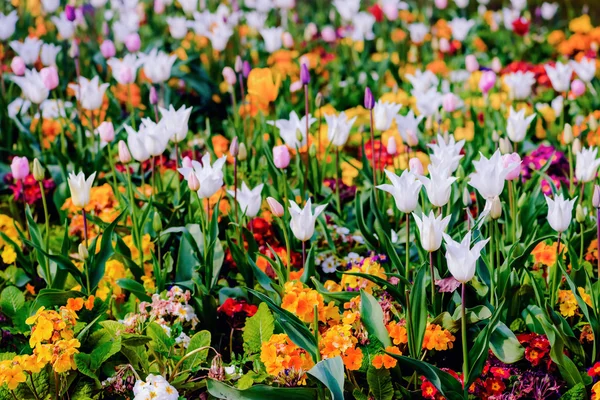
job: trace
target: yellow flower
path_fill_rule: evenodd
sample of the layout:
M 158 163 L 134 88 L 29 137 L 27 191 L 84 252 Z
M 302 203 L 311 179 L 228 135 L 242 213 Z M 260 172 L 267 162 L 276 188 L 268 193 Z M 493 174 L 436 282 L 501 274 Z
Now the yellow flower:
M 76 349 L 80 346 L 80 342 L 76 339 L 71 339 L 69 340 L 62 340 L 56 343 L 54 350 L 54 354 L 52 364 L 55 372 L 59 373 L 63 373 L 72 370 L 77 370 L 74 358 L 74 354 L 78 353 L 80 352 Z
M 575 296 L 571 290 L 559 290 L 558 297 L 559 306 L 560 312 L 563 316 L 567 317 L 571 317 L 575 315 L 575 314 L 578 309 L 578 305 Z
M 353 335 L 352 326 L 344 324 L 342 325 L 335 325 L 331 327 L 325 332 L 320 341 L 320 352 L 323 358 L 333 358 L 337 356 L 340 356 L 356 344 L 357 340 Z
M 4 249 L 1 256 L 4 264 L 12 264 L 16 261 L 17 255 L 13 247 L 8 245 L 3 247 L 5 248 Z
M 18 363 L 13 362 L 13 360 L 7 360 L 0 363 L 0 385 L 6 385 L 9 390 L 15 390 L 19 384 L 26 381 L 26 376 L 21 367 Z
M 313 365 L 312 359 L 305 351 L 294 344 L 286 334 L 273 334 L 270 339 L 262 344 L 260 359 L 264 364 L 268 374 L 275 376 L 282 374 L 288 374 L 291 372 L 301 373 L 310 369 Z M 307 378 L 304 377 L 303 382 Z
M 336 320 L 340 319 L 339 311 L 332 301 L 327 305 L 324 304 L 323 296 L 314 290 L 304 287 L 302 283 L 298 281 L 293 281 L 285 283 L 284 288 L 285 294 L 282 300 L 282 308 L 293 313 L 305 322 L 313 322 L 314 318 L 314 308 L 317 308 L 318 317 L 321 322 L 326 322 L 331 319 Z
M 35 355 L 24 355 L 21 359 L 20 364 L 25 371 L 32 373 L 39 373 L 44 366 L 48 363 L 42 358 L 38 357 Z
M 455 338 L 450 331 L 444 329 L 440 326 L 435 324 L 428 324 L 423 341 L 423 348 L 428 350 L 432 350 L 434 349 L 440 351 L 450 349 L 452 349 Z
M 16 226 L 16 221 L 12 218 L 6 215 L 0 213 L 0 231 L 2 232 L 9 238 L 17 245 L 20 246 L 21 244 Z M 0 248 L 3 248 L 7 244 L 1 236 L 0 239 Z
M 52 337 L 54 329 L 53 324 L 51 321 L 42 316 L 37 319 L 37 323 L 32 329 L 32 331 L 29 342 L 31 347 L 35 347 L 36 345 L 45 341 L 49 341 Z
M 250 73 L 247 80 L 248 90 L 248 94 L 263 104 L 272 102 L 277 98 L 281 81 L 280 74 L 274 79 L 272 70 L 268 68 L 253 68 Z
M 367 258 L 360 264 L 355 264 L 350 268 L 349 272 L 363 273 L 375 276 L 385 280 L 386 276 L 385 272 L 378 262 L 373 260 L 373 258 Z M 373 289 L 378 286 L 370 280 L 351 275 L 343 275 L 341 282 L 341 286 L 347 289 L 358 290 L 362 289 L 369 293 L 372 293 Z
M 575 33 L 584 33 L 582 34 L 589 33 L 593 28 L 591 22 L 590 15 L 585 14 L 577 18 L 572 19 L 569 23 L 569 30 Z

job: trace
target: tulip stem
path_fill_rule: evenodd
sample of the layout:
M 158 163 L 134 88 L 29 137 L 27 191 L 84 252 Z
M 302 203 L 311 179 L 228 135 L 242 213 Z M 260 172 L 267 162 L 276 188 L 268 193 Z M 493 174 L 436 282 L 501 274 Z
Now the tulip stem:
M 114 193 L 115 197 L 117 197 L 118 191 L 117 179 L 116 175 L 116 171 L 114 163 L 114 159 L 111 148 L 111 144 L 109 143 L 107 144 L 109 164 L 112 170 L 112 177 L 114 189 Z
M 305 266 L 306 260 L 306 242 L 304 241 L 302 241 L 302 268 L 306 267 Z
M 84 208 L 82 208 L 82 212 L 84 229 L 84 237 L 86 250 L 88 250 L 89 252 L 88 237 L 87 216 L 86 212 Z M 84 265 L 86 282 L 86 287 L 88 296 L 91 295 L 91 291 L 89 273 L 89 268 L 88 261 L 86 260 L 82 260 L 84 261 Z M 94 254 L 95 253 L 95 249 L 93 249 Z
M 488 269 L 489 269 L 490 281 L 490 303 L 492 307 L 495 307 L 495 281 L 494 276 L 495 254 L 495 247 L 494 242 L 496 233 L 494 227 L 494 222 L 490 220 L 489 225 L 490 235 L 490 257 Z
M 409 264 L 410 260 L 410 217 L 409 213 L 405 213 L 406 223 L 406 235 L 405 254 L 405 277 L 407 281 L 410 281 L 410 268 Z
M 132 236 L 134 240 L 135 246 L 141 251 L 138 251 L 139 255 L 139 265 L 143 270 L 143 261 L 142 242 L 141 244 L 142 239 L 139 230 L 135 209 L 135 202 L 133 184 L 130 171 L 128 165 L 124 165 L 125 168 L 129 186 L 129 200 L 131 209 L 132 223 Z
M 514 191 L 513 183 L 510 179 L 508 182 L 509 198 L 509 205 L 511 216 L 511 226 L 512 242 L 514 243 L 516 242 L 517 224 L 518 223 L 515 206 Z
M 342 217 L 342 209 L 340 191 L 340 171 L 339 152 L 339 148 L 340 147 L 336 146 L 336 180 L 335 184 L 338 213 L 339 216 Z
M 465 393 L 465 399 L 467 393 L 468 387 L 465 385 L 468 381 L 468 369 L 469 371 L 468 362 L 467 337 L 467 330 L 466 332 L 467 324 L 466 318 L 465 291 L 465 283 L 461 283 L 461 301 L 462 299 L 461 308 L 461 335 L 462 341 L 463 363 L 463 382 Z
M 573 177 L 574 173 L 573 162 L 573 156 L 572 145 L 568 145 L 568 151 L 569 171 L 569 194 L 572 195 L 573 189 L 573 185 L 574 181 Z
M 431 281 L 431 302 L 434 314 L 436 309 L 435 300 L 435 270 L 433 260 L 433 252 L 429 252 L 430 269 Z
M 305 131 L 306 139 L 306 152 L 307 152 L 306 156 L 304 176 L 305 177 L 304 184 L 305 192 L 307 187 L 308 182 L 308 171 L 310 167 L 310 158 L 308 152 L 308 147 L 310 146 L 308 138 L 309 138 L 309 110 L 308 89 L 308 85 L 304 84 L 305 104 L 305 110 L 306 126 L 305 124 L 306 132 Z
M 559 271 L 559 266 L 560 248 L 562 231 L 558 233 L 558 238 L 556 255 L 556 259 L 553 272 L 552 283 L 550 287 L 551 293 L 551 305 L 553 308 L 556 303 L 556 298 L 558 289 L 560 285 L 560 279 L 561 279 Z
M 600 208 L 597 208 L 597 243 L 600 243 Z M 600 254 L 597 258 L 597 265 L 598 279 L 600 282 Z M 595 339 L 594 342 L 595 344 Z
M 50 237 L 49 216 L 43 181 L 39 181 L 40 192 L 41 194 L 43 206 L 45 217 L 45 249 L 48 254 L 50 254 Z M 48 257 L 46 257 L 46 277 L 48 286 L 51 287 L 52 285 L 52 280 L 50 268 L 50 261 Z
M 377 185 L 376 173 L 375 154 L 375 148 L 374 131 L 374 127 L 373 110 L 371 107 L 370 112 L 370 129 L 371 151 L 371 157 L 373 172 L 372 170 L 373 180 L 373 187 L 374 189 Z M 377 204 L 377 196 L 375 196 L 375 201 Z

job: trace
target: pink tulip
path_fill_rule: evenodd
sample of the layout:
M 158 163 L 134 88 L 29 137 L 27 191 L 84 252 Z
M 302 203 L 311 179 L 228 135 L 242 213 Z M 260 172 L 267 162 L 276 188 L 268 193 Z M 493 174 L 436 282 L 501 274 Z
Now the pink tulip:
M 424 174 L 424 168 L 422 163 L 419 158 L 414 157 L 409 160 L 409 170 L 416 175 L 420 176 Z
M 277 168 L 283 169 L 287 168 L 290 162 L 290 154 L 288 149 L 286 145 L 282 145 L 273 147 L 273 153 L 274 163 Z
M 18 76 L 20 76 L 24 75 L 26 69 L 26 65 L 22 58 L 18 56 L 17 56 L 12 59 L 11 64 L 11 69 L 14 74 Z
M 53 66 L 49 66 L 41 69 L 40 71 L 40 75 L 44 84 L 48 90 L 52 90 L 56 88 L 59 84 L 59 78 L 57 69 Z
M 112 122 L 108 121 L 105 121 L 101 123 L 97 129 L 100 137 L 103 142 L 108 143 L 112 142 L 114 140 L 115 136 L 114 128 Z
M 321 35 L 324 41 L 330 43 L 335 41 L 337 37 L 336 33 L 334 28 L 330 26 L 326 26 L 321 30 Z
M 189 175 L 187 180 L 189 189 L 192 191 L 198 191 L 200 188 L 200 183 L 195 173 L 193 172 L 192 171 Z
M 132 158 L 130 153 L 126 144 L 123 140 L 120 140 L 118 144 L 118 152 L 119 160 L 122 164 L 126 164 L 130 162 Z
M 159 15 L 164 13 L 166 8 L 166 7 L 163 0 L 155 0 L 154 2 L 154 6 L 153 6 L 155 14 L 157 14 Z
M 28 158 L 15 156 L 12 161 L 11 166 L 12 175 L 15 180 L 23 180 L 28 176 L 30 171 Z
M 476 57 L 475 56 L 471 54 L 466 56 L 465 61 L 467 71 L 471 72 L 472 73 L 478 70 L 479 68 L 479 64 Z
M 225 81 L 230 85 L 235 85 L 237 79 L 236 76 L 235 72 L 231 67 L 227 66 L 223 68 L 222 74 Z
M 502 65 L 498 57 L 494 57 L 492 61 L 491 68 L 495 73 L 499 73 L 501 71 L 502 67 Z
M 290 92 L 293 93 L 294 93 L 302 89 L 303 87 L 302 81 L 299 80 L 294 82 L 290 84 Z
M 393 136 L 389 138 L 387 144 L 387 152 L 388 154 L 393 156 L 394 155 L 397 153 L 397 145 L 395 137 L 393 137 Z
M 189 156 L 185 156 L 182 160 L 182 166 L 185 168 L 193 168 L 192 161 Z
M 461 103 L 459 97 L 452 93 L 448 93 L 443 96 L 442 105 L 445 112 L 452 113 L 459 107 L 460 103 Z
M 435 0 L 434 5 L 435 3 L 436 8 L 442 10 L 446 8 L 448 4 L 448 0 Z
M 443 53 L 447 53 L 451 50 L 451 46 L 449 40 L 445 38 L 441 38 L 439 42 L 439 50 Z
M 571 89 L 573 93 L 576 97 L 578 97 L 585 93 L 586 89 L 586 87 L 584 83 L 579 79 L 575 79 L 571 84 Z
M 288 48 L 292 48 L 294 45 L 294 40 L 292 35 L 288 32 L 284 32 L 282 36 L 282 42 L 284 47 L 290 49 Z
M 116 54 L 116 49 L 114 43 L 110 40 L 104 40 L 101 45 L 100 48 L 101 53 L 105 59 L 108 59 L 115 56 Z
M 508 180 L 515 180 L 520 176 L 521 168 L 520 169 L 521 158 L 518 153 L 514 152 L 512 153 L 506 154 L 502 156 L 503 164 L 506 169 L 512 164 L 518 163 L 518 165 L 511 170 L 505 179 Z
M 133 53 L 138 51 L 141 47 L 141 40 L 139 34 L 134 32 L 135 33 L 131 33 L 126 37 L 124 42 L 126 47 L 129 52 Z
M 491 71 L 487 71 L 483 72 L 479 82 L 479 87 L 482 92 L 482 93 L 487 94 L 494 86 L 496 82 L 496 76 L 495 72 Z
M 272 214 L 277 217 L 282 217 L 284 214 L 284 209 L 281 203 L 280 203 L 275 199 L 272 197 L 267 197 L 267 202 L 270 208 Z

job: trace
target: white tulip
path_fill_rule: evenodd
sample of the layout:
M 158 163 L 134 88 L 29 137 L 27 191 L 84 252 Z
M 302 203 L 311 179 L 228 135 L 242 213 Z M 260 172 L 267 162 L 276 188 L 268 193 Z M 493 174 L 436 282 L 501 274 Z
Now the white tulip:
M 525 117 L 525 109 L 521 109 L 518 113 L 511 106 L 509 114 L 507 121 L 507 134 L 511 141 L 516 142 L 522 142 L 525 138 L 528 129 L 531 123 L 535 117 L 535 113 L 528 117 Z
M 290 227 L 295 237 L 299 240 L 304 242 L 310 240 L 314 233 L 316 220 L 320 214 L 324 211 L 328 204 L 320 205 L 316 206 L 313 214 L 311 200 L 309 199 L 302 210 L 298 204 L 291 200 L 289 210 L 291 216 Z
M 228 194 L 233 197 L 235 196 L 239 205 L 241 210 L 247 217 L 252 218 L 256 216 L 260 210 L 262 202 L 261 192 L 263 188 L 264 184 L 258 184 L 254 189 L 249 189 L 245 182 L 242 182 L 241 190 L 236 188 L 236 191 L 231 190 L 227 190 Z
M 550 225 L 556 232 L 561 233 L 567 230 L 572 218 L 573 207 L 577 197 L 571 200 L 565 199 L 561 194 L 557 194 L 554 199 L 547 196 L 545 196 L 548 207 L 548 214 L 547 218 Z
M 597 175 L 597 171 L 600 164 L 600 159 L 597 158 L 598 148 L 594 147 L 592 148 L 584 148 L 576 154 L 576 161 L 575 176 L 580 183 L 586 183 L 591 181 L 595 179 Z
M 441 246 L 442 240 L 442 236 L 450 221 L 451 217 L 450 215 L 444 218 L 440 215 L 435 218 L 433 211 L 430 211 L 429 215 L 422 214 L 420 219 L 414 212 L 413 214 L 420 233 L 420 239 L 421 245 L 426 251 L 431 252 L 438 250 Z
M 86 179 L 84 173 L 80 172 L 76 176 L 72 171 L 68 178 L 68 185 L 70 189 L 72 202 L 74 206 L 78 207 L 83 208 L 89 204 L 90 200 L 90 192 L 96 175 L 96 171 L 92 174 Z
M 411 172 L 407 169 L 404 170 L 401 176 L 399 176 L 392 172 L 386 169 L 384 171 L 392 184 L 383 184 L 376 187 L 379 189 L 387 192 L 393 195 L 397 207 L 401 212 L 408 213 L 412 212 L 418 207 L 419 195 L 422 185 L 421 181 L 417 179 L 416 175 Z
M 444 240 L 446 244 L 446 257 L 448 268 L 453 277 L 462 284 L 466 283 L 473 278 L 476 270 L 476 263 L 480 256 L 482 250 L 490 239 L 481 240 L 470 247 L 471 237 L 471 231 L 469 231 L 460 243 L 455 241 L 448 235 L 444 233 Z
M 339 147 L 345 145 L 348 139 L 350 131 L 353 125 L 357 118 L 348 119 L 345 112 L 341 112 L 339 115 L 331 114 L 325 114 L 325 118 L 327 126 L 328 132 L 328 140 L 335 146 Z
M 187 180 L 191 174 L 195 174 L 195 175 L 200 183 L 200 189 L 197 191 L 199 198 L 208 198 L 215 194 L 223 185 L 223 173 L 222 169 L 226 161 L 226 156 L 223 156 L 215 161 L 212 165 L 210 164 L 211 158 L 210 154 L 206 153 L 202 158 L 202 163 L 194 160 L 192 162 L 192 167 L 187 167 L 179 168 L 178 170 L 184 177 Z

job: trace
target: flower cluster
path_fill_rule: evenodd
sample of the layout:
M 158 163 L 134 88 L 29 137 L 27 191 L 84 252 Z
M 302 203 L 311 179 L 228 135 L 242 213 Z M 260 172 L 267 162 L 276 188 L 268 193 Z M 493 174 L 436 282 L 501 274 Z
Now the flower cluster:
M 313 367 L 313 362 L 309 354 L 304 350 L 294 344 L 286 334 L 273 334 L 270 339 L 262 344 L 260 358 L 266 368 L 267 373 L 275 377 L 279 381 L 287 386 L 295 386 L 299 384 L 305 384 L 306 380 L 306 371 Z
M 172 386 L 169 383 L 165 378 L 160 375 L 149 374 L 145 380 L 137 380 L 133 388 L 134 400 L 162 399 L 165 400 L 176 400 L 180 397 L 178 391 Z

